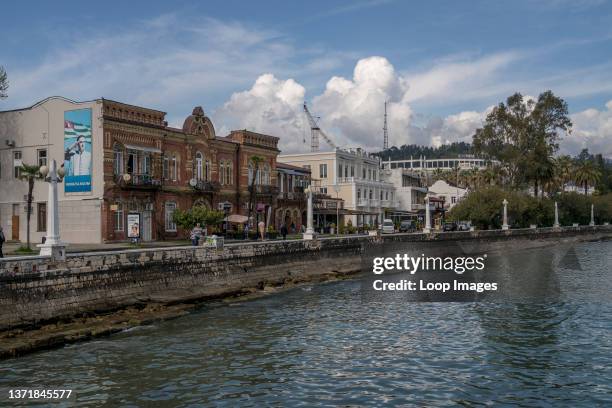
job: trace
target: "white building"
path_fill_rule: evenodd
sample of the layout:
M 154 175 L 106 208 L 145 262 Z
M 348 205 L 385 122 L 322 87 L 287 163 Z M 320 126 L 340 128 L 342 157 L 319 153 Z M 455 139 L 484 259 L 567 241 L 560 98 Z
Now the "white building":
M 398 212 L 409 212 L 414 213 L 425 209 L 425 199 L 428 189 L 423 184 L 420 175 L 410 170 L 402 168 L 396 168 L 394 169 L 386 169 L 382 170 L 383 175 L 388 181 L 392 183 L 395 188 L 396 194 L 398 201 Z
M 472 155 L 463 155 L 456 158 L 448 158 L 428 159 L 423 156 L 416 158 L 411 157 L 410 159 L 396 160 L 388 160 L 383 162 L 383 167 L 386 169 L 392 169 L 401 168 L 415 170 L 433 171 L 437 169 L 444 170 L 456 170 L 458 167 L 460 170 L 483 169 L 493 163 L 498 163 L 498 162 L 475 157 Z
M 429 187 L 429 195 L 435 197 L 444 199 L 444 206 L 447 210 L 452 208 L 461 200 L 468 194 L 468 190 L 451 185 L 443 180 L 437 180 L 433 185 Z
M 382 222 L 386 211 L 393 211 L 399 206 L 393 184 L 385 180 L 380 168 L 380 159 L 359 149 L 344 150 L 338 149 L 328 152 L 317 152 L 283 155 L 278 156 L 278 162 L 311 169 L 311 178 L 320 180 L 321 186 L 321 192 L 344 200 L 344 207 L 349 213 L 344 219 L 350 219 L 353 225 L 369 224 L 371 225 Z
M 59 167 L 66 159 L 68 163 L 79 163 L 78 170 L 67 168 L 67 174 L 74 178 L 65 178 L 58 190 L 61 239 L 66 242 L 93 243 L 101 242 L 101 205 L 104 193 L 103 164 L 104 157 L 96 152 L 103 152 L 102 117 L 102 101 L 75 102 L 59 97 L 50 97 L 27 108 L 0 112 L 0 223 L 8 240 L 26 240 L 28 183 L 19 179 L 21 164 L 36 165 L 47 165 L 51 159 L 55 159 Z M 48 184 L 38 179 L 34 184 L 30 229 L 31 243 L 39 243 L 46 234 L 46 220 Z M 78 145 L 77 138 L 88 147 L 76 156 Z M 83 120 L 71 120 L 77 118 L 89 119 L 87 123 Z

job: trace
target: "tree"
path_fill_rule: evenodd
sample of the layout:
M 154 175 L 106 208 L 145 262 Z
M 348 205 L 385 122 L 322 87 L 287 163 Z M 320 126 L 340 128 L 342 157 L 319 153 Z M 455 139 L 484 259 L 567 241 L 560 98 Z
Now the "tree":
M 539 191 L 541 184 L 552 178 L 553 156 L 557 150 L 561 131 L 570 132 L 572 123 L 570 119 L 566 102 L 556 96 L 549 90 L 539 95 L 537 102 L 530 99 L 526 101 L 520 93 L 516 93 L 508 98 L 505 104 L 501 103 L 488 114 L 483 128 L 477 129 L 473 139 L 473 143 L 475 152 L 500 161 L 506 169 L 508 178 L 511 184 L 516 187 L 525 182 L 533 182 L 535 193 Z
M 0 99 L 4 99 L 9 95 L 5 92 L 7 91 L 9 86 L 8 77 L 6 71 L 3 66 L 0 66 Z
M 33 165 L 22 164 L 19 170 L 19 178 L 24 181 L 27 181 L 28 185 L 27 204 L 27 248 L 30 249 L 30 223 L 32 210 L 33 192 L 34 185 L 36 180 L 42 178 L 42 177 L 39 171 L 41 166 Z
M 186 230 L 191 230 L 198 222 L 202 227 L 211 226 L 216 226 L 222 222 L 224 218 L 224 212 L 211 209 L 201 205 L 197 205 L 188 210 L 184 211 L 177 209 L 173 215 L 173 220 L 177 225 Z
M 579 162 L 576 168 L 575 179 L 576 184 L 584 187 L 584 194 L 587 195 L 589 183 L 593 185 L 599 181 L 601 177 L 601 173 L 593 161 L 589 160 L 584 160 Z
M 253 167 L 252 179 L 250 185 L 248 186 L 249 192 L 249 201 L 248 216 L 249 222 L 252 215 L 253 205 L 255 200 L 256 186 L 259 168 L 260 164 L 265 160 L 259 156 L 252 156 L 250 160 Z M 250 168 L 249 171 L 250 174 Z

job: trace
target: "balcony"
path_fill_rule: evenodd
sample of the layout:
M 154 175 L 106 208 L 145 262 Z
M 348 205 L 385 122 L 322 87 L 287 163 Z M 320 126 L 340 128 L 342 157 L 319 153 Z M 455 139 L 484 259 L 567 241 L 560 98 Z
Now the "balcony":
M 384 208 L 397 208 L 400 206 L 399 201 L 393 200 L 381 200 L 380 202 L 380 206 Z
M 282 192 L 278 194 L 277 198 L 280 200 L 288 200 L 301 201 L 305 201 L 306 199 L 306 194 L 302 192 Z
M 369 200 L 367 199 L 360 198 L 359 200 L 358 198 L 357 205 L 360 206 L 369 206 Z
M 269 185 L 255 185 L 255 191 L 257 195 L 278 195 L 279 189 L 277 186 Z M 252 187 L 249 187 L 249 191 L 250 189 Z
M 130 174 L 117 175 L 116 182 L 121 188 L 126 189 L 132 189 L 153 190 L 161 188 L 161 179 L 160 179 L 148 174 L 139 174 L 134 173 Z
M 193 189 L 199 192 L 208 193 L 213 193 L 219 191 L 221 185 L 217 182 L 205 180 L 195 180 L 195 183 L 191 182 L 190 183 Z

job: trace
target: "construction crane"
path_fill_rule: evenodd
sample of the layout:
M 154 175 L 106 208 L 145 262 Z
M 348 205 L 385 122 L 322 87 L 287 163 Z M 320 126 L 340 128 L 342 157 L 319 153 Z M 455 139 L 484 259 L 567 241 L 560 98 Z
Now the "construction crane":
M 308 109 L 305 101 L 303 107 L 308 120 L 310 126 L 311 132 L 311 152 L 315 152 L 319 151 L 319 135 L 321 135 L 326 142 L 333 148 L 336 149 L 337 147 L 326 134 L 322 131 L 317 122 Z

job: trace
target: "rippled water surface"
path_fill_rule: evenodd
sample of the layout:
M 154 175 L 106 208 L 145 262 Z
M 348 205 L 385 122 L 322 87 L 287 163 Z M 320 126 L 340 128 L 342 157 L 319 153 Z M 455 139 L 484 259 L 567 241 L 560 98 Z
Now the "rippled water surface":
M 0 387 L 71 388 L 84 406 L 302 406 L 325 405 L 362 406 L 403 405 L 429 406 L 484 405 L 549 406 L 612 406 L 612 305 L 606 298 L 584 300 L 579 288 L 596 288 L 609 295 L 612 278 L 612 242 L 596 242 L 577 245 L 573 255 L 582 268 L 554 266 L 558 281 L 585 282 L 552 301 L 521 303 L 413 303 L 363 299 L 359 279 L 298 288 L 264 298 L 227 305 L 208 305 L 192 315 L 152 326 L 136 328 L 114 336 L 0 362 Z M 558 259 L 557 248 L 533 250 L 538 258 Z

